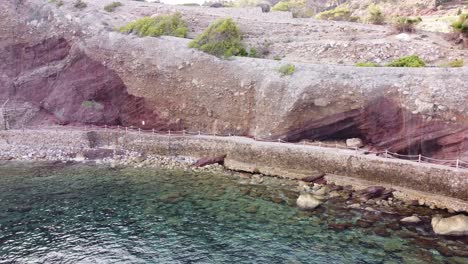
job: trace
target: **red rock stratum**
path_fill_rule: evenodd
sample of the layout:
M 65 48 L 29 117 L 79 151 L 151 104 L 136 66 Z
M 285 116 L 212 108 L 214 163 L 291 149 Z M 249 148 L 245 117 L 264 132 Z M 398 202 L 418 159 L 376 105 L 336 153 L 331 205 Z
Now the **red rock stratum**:
M 388 149 L 400 153 L 418 153 L 428 156 L 447 159 L 456 158 L 468 160 L 468 123 L 467 119 L 468 79 L 467 68 L 454 69 L 438 68 L 359 68 L 351 66 L 318 64 L 288 60 L 296 66 L 295 74 L 283 77 L 276 69 L 287 62 L 264 59 L 238 58 L 223 60 L 186 47 L 188 40 L 170 37 L 144 38 L 114 32 L 113 28 L 142 14 L 160 10 L 167 11 L 167 7 L 161 5 L 128 1 L 115 13 L 107 13 L 101 8 L 112 1 L 89 2 L 87 8 L 82 10 L 73 7 L 73 1 L 65 1 L 61 8 L 42 0 L 5 0 L 0 3 L 0 60 L 0 104 L 8 100 L 7 108 L 14 109 L 10 114 L 10 126 L 46 124 L 97 124 L 142 126 L 141 120 L 146 122 L 143 128 L 200 130 L 206 132 L 228 133 L 266 138 L 281 138 L 291 141 L 341 139 L 360 137 L 369 145 L 379 149 Z M 320 21 L 290 20 L 285 27 L 295 23 L 300 27 L 307 22 L 320 28 Z M 373 32 L 381 32 L 381 26 L 355 25 Z M 190 16 L 189 9 L 183 8 L 184 17 Z M 236 20 L 248 22 L 239 15 Z M 305 30 L 304 37 L 314 33 Z M 366 35 L 364 29 L 358 34 Z M 335 22 L 324 22 L 327 26 Z M 308 56 L 315 57 L 312 51 Z

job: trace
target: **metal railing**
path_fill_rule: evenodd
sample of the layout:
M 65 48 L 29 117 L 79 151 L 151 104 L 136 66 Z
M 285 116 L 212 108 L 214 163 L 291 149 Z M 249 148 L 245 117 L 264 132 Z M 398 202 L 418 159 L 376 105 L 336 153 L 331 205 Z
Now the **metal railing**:
M 356 147 L 348 147 L 342 144 L 322 142 L 298 142 L 300 143 L 289 142 L 279 139 L 265 139 L 258 137 L 248 137 L 241 135 L 215 133 L 205 133 L 201 131 L 179 130 L 166 130 L 164 131 L 152 129 L 143 129 L 131 126 L 130 127 L 122 126 L 99 126 L 95 125 L 75 126 L 71 125 L 63 126 L 53 125 L 51 126 L 44 126 L 24 127 L 21 129 L 39 129 L 82 130 L 86 131 L 101 130 L 112 132 L 131 133 L 135 133 L 148 135 L 152 134 L 160 136 L 198 136 L 232 137 L 240 137 L 249 138 L 259 142 L 267 142 L 288 144 L 308 146 L 323 148 L 329 148 L 354 151 L 358 155 L 366 155 L 373 154 L 384 159 L 396 159 L 427 164 L 440 165 L 458 169 L 468 169 L 468 161 L 464 161 L 460 159 L 436 159 L 418 154 L 420 155 L 406 155 L 393 152 L 388 150 L 378 151 L 373 151 Z

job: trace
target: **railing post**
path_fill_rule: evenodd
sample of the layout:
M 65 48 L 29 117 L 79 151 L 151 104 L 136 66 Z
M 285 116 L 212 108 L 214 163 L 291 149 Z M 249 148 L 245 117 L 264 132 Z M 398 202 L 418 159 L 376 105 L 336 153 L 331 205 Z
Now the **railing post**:
M 152 134 L 155 134 L 155 129 L 153 127 L 152 131 Z
M 387 158 L 388 156 L 388 150 L 386 148 L 384 157 Z
M 419 154 L 418 157 L 418 161 L 420 164 L 421 160 L 421 154 Z
M 139 136 L 141 133 L 141 128 L 139 126 L 138 131 Z
M 198 135 L 200 136 L 201 135 L 201 131 L 198 131 Z
M 128 131 L 128 127 L 125 127 L 125 133 L 126 135 Z
M 182 131 L 184 136 L 185 136 L 185 129 L 182 130 L 184 131 Z
M 171 130 L 168 130 L 168 133 L 170 137 L 171 135 Z
M 318 147 L 321 147 L 321 142 L 319 140 Z
M 456 168 L 459 168 L 459 159 L 457 159 L 456 162 Z

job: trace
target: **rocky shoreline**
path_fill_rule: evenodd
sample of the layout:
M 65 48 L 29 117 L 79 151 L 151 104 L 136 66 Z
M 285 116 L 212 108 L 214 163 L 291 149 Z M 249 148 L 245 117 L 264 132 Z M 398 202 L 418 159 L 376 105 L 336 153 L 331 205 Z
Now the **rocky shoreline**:
M 188 171 L 199 171 L 226 174 L 235 174 L 245 179 L 245 183 L 256 185 L 275 185 L 287 188 L 297 193 L 296 206 L 306 211 L 314 210 L 324 203 L 331 201 L 341 201 L 343 208 L 350 210 L 357 210 L 372 214 L 389 214 L 399 218 L 400 225 L 416 226 L 420 224 L 430 224 L 435 234 L 466 237 L 468 233 L 468 217 L 462 213 L 457 214 L 452 210 L 441 210 L 435 206 L 427 207 L 422 201 L 403 199 L 394 195 L 394 189 L 377 186 L 373 186 L 359 189 L 355 186 L 347 185 L 341 186 L 328 181 L 324 174 L 318 174 L 298 180 L 241 172 L 236 172 L 225 169 L 219 157 L 202 159 L 198 160 L 192 157 L 180 156 L 165 156 L 142 153 L 137 151 L 105 148 L 91 149 L 67 147 L 56 148 L 42 147 L 35 148 L 30 146 L 2 144 L 0 148 L 0 161 L 15 161 L 54 162 L 69 163 L 80 162 L 108 166 L 112 168 L 121 167 L 176 169 Z M 349 224 L 331 224 L 328 228 L 341 230 L 349 228 Z M 372 226 L 368 219 L 356 222 L 359 227 Z

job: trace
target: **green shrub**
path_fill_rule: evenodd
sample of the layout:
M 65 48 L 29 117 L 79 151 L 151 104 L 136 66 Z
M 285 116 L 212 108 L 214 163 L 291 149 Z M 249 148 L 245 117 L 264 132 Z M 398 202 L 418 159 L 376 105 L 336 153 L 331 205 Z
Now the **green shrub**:
M 288 11 L 292 12 L 293 17 L 296 18 L 309 18 L 313 16 L 314 14 L 314 10 L 308 7 L 305 0 L 283 0 L 274 5 L 271 9 L 273 11 Z
M 185 23 L 181 17 L 180 13 L 174 13 L 176 14 L 165 15 L 161 15 L 154 18 L 149 17 L 145 17 L 129 23 L 119 29 L 120 32 L 129 34 L 130 33 L 137 33 L 140 37 L 149 36 L 154 36 L 154 37 L 163 35 L 179 37 L 186 37 L 187 32 L 187 28 Z
M 464 13 L 466 14 L 461 14 L 458 18 L 458 20 L 451 25 L 453 29 L 457 32 L 458 32 L 467 37 L 468 37 L 468 13 Z
M 92 108 L 97 109 L 99 110 L 104 108 L 104 107 L 101 103 L 94 101 L 83 101 L 81 105 L 82 107 L 87 108 Z
M 274 11 L 290 11 L 290 2 L 288 1 L 281 1 L 279 2 L 273 6 L 271 10 Z
M 180 5 L 185 6 L 194 7 L 198 7 L 201 5 L 197 3 L 185 3 Z
M 450 67 L 454 68 L 459 67 L 463 67 L 464 65 L 464 60 L 462 59 L 455 59 L 455 60 L 445 63 L 441 64 L 440 67 Z
M 205 52 L 216 56 L 225 58 L 238 55 L 243 56 L 247 54 L 243 45 L 241 42 L 242 38 L 240 30 L 231 18 L 227 18 L 223 19 L 219 19 L 210 24 L 202 33 L 189 43 L 189 47 L 198 49 Z
M 383 24 L 385 19 L 385 18 L 380 8 L 375 4 L 370 4 L 367 9 L 368 13 L 368 17 L 367 19 L 368 23 L 375 24 Z
M 255 48 L 251 48 L 248 54 L 249 57 L 258 58 L 258 54 L 256 49 Z
M 356 17 L 351 16 L 351 12 L 349 8 L 346 6 L 338 6 L 336 8 L 318 13 L 315 17 L 316 19 L 325 20 L 346 21 L 357 21 L 360 20 Z
M 93 107 L 94 103 L 95 102 L 89 101 L 83 101 L 82 104 L 83 107 L 89 108 Z
M 355 64 L 355 66 L 360 67 L 379 67 L 379 65 L 375 63 L 371 62 L 359 62 Z
M 411 33 L 415 31 L 415 26 L 423 20 L 419 17 L 415 18 L 405 17 L 397 17 L 395 22 L 394 25 L 395 29 L 400 33 L 405 32 Z
M 286 64 L 284 65 L 283 65 L 277 69 L 281 74 L 282 76 L 291 75 L 295 72 L 295 65 L 291 64 Z
M 388 67 L 423 67 L 425 66 L 425 62 L 416 55 L 412 55 L 412 56 L 403 57 L 395 60 L 391 62 L 386 65 Z
M 241 8 L 248 7 L 253 7 L 257 5 L 261 1 L 257 0 L 235 0 L 233 1 L 232 2 L 232 6 L 235 7 L 243 7 Z
M 104 10 L 108 12 L 112 12 L 118 7 L 122 6 L 122 3 L 120 2 L 112 2 L 112 3 L 105 6 L 104 9 Z
M 79 9 L 83 9 L 87 7 L 87 4 L 81 0 L 76 0 L 74 3 L 74 7 Z

